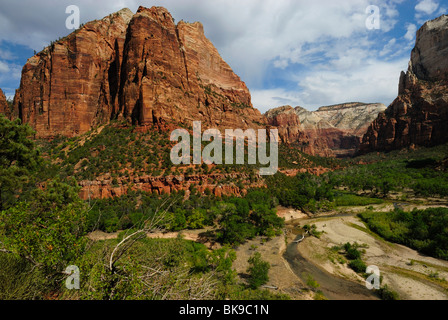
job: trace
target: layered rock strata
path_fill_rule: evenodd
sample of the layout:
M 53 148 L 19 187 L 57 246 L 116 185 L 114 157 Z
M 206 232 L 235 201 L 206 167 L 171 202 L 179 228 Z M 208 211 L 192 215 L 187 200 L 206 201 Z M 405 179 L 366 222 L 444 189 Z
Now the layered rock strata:
M 68 36 L 54 43 L 30 59 L 23 68 L 20 88 L 16 92 L 14 104 L 14 116 L 31 125 L 37 132 L 38 137 L 51 137 L 62 135 L 70 137 L 85 133 L 95 126 L 106 123 L 112 119 L 122 119 L 139 126 L 155 126 L 162 128 L 172 125 L 192 126 L 192 120 L 203 121 L 203 127 L 234 128 L 263 127 L 265 121 L 259 111 L 253 108 L 248 88 L 221 57 L 215 47 L 205 36 L 202 24 L 181 22 L 176 25 L 171 15 L 165 8 L 159 7 L 146 8 L 140 7 L 135 15 L 127 8 L 97 21 L 89 22 Z

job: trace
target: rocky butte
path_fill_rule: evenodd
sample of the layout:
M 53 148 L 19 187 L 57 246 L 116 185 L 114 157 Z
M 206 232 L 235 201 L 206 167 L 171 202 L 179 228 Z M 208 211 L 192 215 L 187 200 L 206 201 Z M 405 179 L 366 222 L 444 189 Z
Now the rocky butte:
M 447 126 L 448 120 L 448 16 L 444 15 L 436 19 L 425 23 L 417 33 L 416 44 L 412 52 L 408 70 L 406 73 L 402 72 L 399 84 L 399 94 L 395 101 L 373 122 L 364 136 L 360 150 L 360 154 L 376 151 L 387 151 L 415 146 L 432 146 L 448 142 Z
M 267 120 L 270 125 L 279 127 L 279 135 L 284 143 L 297 145 L 305 152 L 326 157 L 348 157 L 354 155 L 361 142 L 362 137 L 366 133 L 369 126 L 376 118 L 379 113 L 386 110 L 386 106 L 382 104 L 346 103 L 337 105 L 322 107 L 317 110 L 312 112 L 300 107 L 293 108 L 289 106 L 282 107 L 271 110 L 266 113 Z
M 265 126 L 265 119 L 252 105 L 248 88 L 221 57 L 215 47 L 205 36 L 202 24 L 198 22 L 192 24 L 181 21 L 176 25 L 171 15 L 165 8 L 159 7 L 146 8 L 140 7 L 135 15 L 128 9 L 123 9 L 100 20 L 89 22 L 68 36 L 53 43 L 41 52 L 29 59 L 23 69 L 20 87 L 15 94 L 13 117 L 17 117 L 30 124 L 37 132 L 37 137 L 50 138 L 59 135 L 71 137 L 79 135 L 113 119 L 121 119 L 142 127 L 170 128 L 180 126 L 191 127 L 193 120 L 202 121 L 203 127 L 232 128 L 259 128 Z

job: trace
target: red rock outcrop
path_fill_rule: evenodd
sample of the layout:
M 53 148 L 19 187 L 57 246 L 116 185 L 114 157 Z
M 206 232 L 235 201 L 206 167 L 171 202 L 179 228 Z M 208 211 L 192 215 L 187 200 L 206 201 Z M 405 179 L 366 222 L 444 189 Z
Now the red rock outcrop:
M 194 187 L 198 192 L 203 193 L 207 190 L 211 193 L 218 197 L 227 196 L 241 196 L 247 193 L 247 189 L 254 188 L 266 188 L 265 182 L 259 176 L 255 181 L 251 181 L 249 175 L 233 173 L 231 174 L 188 175 L 172 175 L 156 177 L 152 176 L 143 176 L 132 178 L 131 190 L 149 192 L 159 194 L 169 194 L 180 191 L 185 191 L 187 197 L 189 196 L 191 187 Z M 117 197 L 127 194 L 130 187 L 129 181 L 117 179 L 117 184 L 113 186 L 112 179 L 110 177 L 99 177 L 93 181 L 82 181 L 78 184 L 81 186 L 80 197 L 85 200 L 90 199 L 101 199 Z M 226 182 L 228 179 L 237 180 L 242 182 L 246 189 L 242 189 L 234 184 Z
M 258 111 L 252 107 L 250 93 L 246 86 L 221 57 L 210 41 L 205 37 L 202 25 L 198 23 L 192 24 L 181 22 L 177 25 L 168 11 L 161 7 L 144 8 L 140 7 L 135 15 L 128 9 L 124 9 L 101 20 L 88 23 L 65 38 L 56 42 L 29 60 L 23 69 L 21 84 L 16 93 L 14 104 L 15 116 L 30 124 L 37 132 L 37 137 L 52 137 L 60 134 L 69 137 L 81 134 L 100 124 L 104 124 L 111 119 L 125 119 L 135 125 L 165 127 L 170 124 L 192 126 L 192 120 L 203 121 L 203 127 L 233 128 L 262 127 L 266 121 Z
M 119 71 L 126 36 L 127 26 L 132 17 L 132 11 L 124 9 L 101 20 L 88 23 L 65 38 L 52 44 L 41 52 L 28 60 L 22 71 L 21 84 L 15 95 L 14 108 L 15 116 L 21 118 L 24 123 L 28 123 L 36 130 L 39 137 L 49 137 L 57 135 L 74 136 L 88 131 L 92 126 L 110 119 L 116 106 L 116 96 Z
M 9 108 L 6 97 L 5 96 L 2 90 L 0 88 L 0 114 L 4 114 L 5 116 L 9 118 L 10 117 L 9 113 Z
M 399 84 L 399 94 L 396 100 L 373 122 L 364 136 L 359 152 L 363 154 L 375 151 L 387 151 L 414 146 L 432 146 L 448 142 L 448 51 L 448 16 L 444 15 L 434 20 L 427 22 L 417 33 L 416 45 L 411 54 L 411 59 L 407 73 L 402 72 Z
M 267 119 L 268 125 L 278 128 L 279 136 L 281 142 L 288 145 L 294 145 L 295 147 L 299 146 L 302 151 L 310 154 L 314 154 L 314 150 L 310 144 L 310 138 L 305 134 L 301 125 L 300 120 L 295 111 L 291 106 L 284 106 L 278 108 L 269 110 L 265 115 Z

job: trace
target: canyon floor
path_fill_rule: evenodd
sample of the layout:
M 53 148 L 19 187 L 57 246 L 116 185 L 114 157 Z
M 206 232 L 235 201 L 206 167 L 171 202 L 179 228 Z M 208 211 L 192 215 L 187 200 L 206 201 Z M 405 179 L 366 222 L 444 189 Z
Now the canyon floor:
M 363 260 L 368 266 L 377 266 L 383 278 L 383 284 L 387 284 L 403 300 L 448 300 L 448 262 L 423 255 L 414 250 L 401 245 L 391 243 L 370 232 L 356 214 L 366 209 L 366 207 L 348 207 L 325 214 L 310 217 L 300 211 L 278 207 L 278 214 L 286 219 L 285 234 L 268 241 L 258 237 L 236 248 L 237 258 L 233 266 L 244 283 L 249 258 L 256 251 L 260 252 L 264 261 L 270 262 L 269 283 L 265 286 L 270 290 L 288 295 L 295 300 L 327 299 L 332 300 L 377 300 L 379 296 L 366 288 L 364 279 L 348 267 L 341 254 L 331 249 L 335 246 L 340 246 L 348 242 L 365 245 Z M 202 234 L 209 230 L 197 230 L 180 233 L 184 239 L 203 243 L 209 247 L 217 247 L 203 239 Z M 324 231 L 320 238 L 308 236 L 300 243 L 294 242 L 302 237 L 299 227 L 307 225 L 316 225 L 318 231 Z M 97 241 L 117 238 L 119 233 L 109 234 L 96 231 L 90 234 L 89 238 Z M 446 203 L 430 203 L 428 204 L 407 204 L 408 209 L 448 206 Z M 148 238 L 175 238 L 179 236 L 179 232 L 149 234 Z M 373 206 L 375 211 L 392 211 L 395 204 L 387 203 Z
M 279 291 L 290 295 L 292 299 L 314 299 L 319 291 L 329 300 L 376 300 L 379 296 L 366 288 L 364 279 L 347 266 L 340 254 L 330 249 L 348 242 L 366 245 L 363 261 L 369 266 L 377 266 L 383 277 L 383 284 L 387 284 L 403 300 L 448 300 L 448 262 L 423 255 L 405 246 L 390 243 L 369 231 L 356 214 L 367 207 L 352 207 L 338 210 L 325 215 L 311 218 L 297 211 L 283 208 L 278 212 L 287 218 L 286 234 L 264 243 L 258 239 L 250 241 L 237 249 L 237 259 L 234 265 L 239 273 L 244 274 L 247 267 L 247 260 L 256 249 L 271 266 L 269 287 L 277 287 Z M 308 237 L 298 244 L 293 242 L 300 238 L 297 226 L 311 225 L 315 224 L 318 231 L 323 231 L 321 238 Z M 393 211 L 393 204 L 374 205 L 376 211 Z M 442 204 L 410 205 L 409 209 L 417 208 L 422 209 L 438 206 L 447 206 Z

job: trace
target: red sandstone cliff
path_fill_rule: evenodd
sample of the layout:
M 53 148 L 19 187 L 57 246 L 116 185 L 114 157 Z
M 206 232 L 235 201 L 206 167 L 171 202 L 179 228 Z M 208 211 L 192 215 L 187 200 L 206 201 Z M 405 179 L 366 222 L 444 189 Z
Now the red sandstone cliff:
M 5 114 L 9 119 L 9 107 L 5 96 L 2 90 L 0 88 L 0 114 Z
M 388 151 L 408 147 L 413 145 L 432 146 L 448 142 L 448 20 L 448 16 L 444 15 L 436 19 L 428 22 L 417 32 L 416 44 L 411 55 L 411 59 L 407 73 L 402 72 L 399 85 L 399 94 L 397 98 L 384 113 L 380 114 L 377 119 L 373 122 L 364 136 L 360 149 L 360 153 L 366 153 L 376 151 Z
M 183 22 L 175 25 L 172 17 L 168 11 L 161 7 L 146 8 L 140 7 L 135 15 L 128 9 L 124 9 L 101 20 L 89 22 L 78 30 L 29 59 L 22 72 L 21 86 L 16 93 L 14 104 L 14 116 L 31 125 L 37 132 L 37 137 L 52 137 L 60 134 L 71 137 L 84 133 L 97 125 L 105 123 L 112 119 L 125 119 L 137 125 L 155 125 L 159 127 L 182 124 L 191 126 L 193 120 L 201 120 L 204 126 L 233 128 L 262 127 L 265 123 L 264 117 L 252 107 L 250 93 L 246 86 L 221 57 L 210 41 L 205 37 L 202 25 L 198 23 L 191 24 Z

